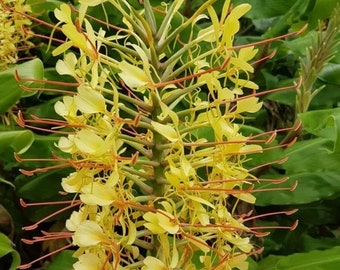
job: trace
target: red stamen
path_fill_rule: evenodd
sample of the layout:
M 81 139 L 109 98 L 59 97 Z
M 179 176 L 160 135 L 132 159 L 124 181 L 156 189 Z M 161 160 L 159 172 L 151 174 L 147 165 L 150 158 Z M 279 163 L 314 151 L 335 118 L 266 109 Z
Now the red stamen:
M 256 97 L 266 95 L 272 93 L 281 92 L 279 91 L 284 91 L 292 89 L 296 89 L 300 88 L 302 82 L 301 77 L 300 77 L 297 83 L 297 84 L 289 86 L 278 88 L 268 90 L 259 92 L 255 92 L 251 95 L 248 95 L 237 98 L 230 100 L 221 101 L 220 104 L 225 104 L 233 102 L 238 102 L 236 101 L 247 99 L 251 96 Z
M 42 230 L 43 236 L 33 237 L 33 240 L 29 239 L 22 239 L 20 240 L 26 244 L 30 244 L 30 245 L 38 242 L 51 241 L 51 240 L 66 239 L 70 238 L 73 236 L 73 232 L 53 232 L 51 233 L 43 231 Z
M 263 164 L 260 165 L 252 168 L 248 169 L 248 173 L 249 172 L 260 169 L 261 168 L 276 164 L 282 164 L 288 160 L 288 157 L 284 157 L 284 158 Z
M 276 179 L 263 179 L 253 178 L 235 179 L 229 179 L 215 180 L 200 182 L 200 184 L 204 185 L 224 183 L 231 182 L 270 182 L 274 184 L 279 184 L 284 182 L 288 180 L 288 177 L 282 177 L 284 178 Z
M 88 14 L 86 14 L 85 17 L 92 19 L 92 20 L 97 22 L 108 27 L 113 29 L 116 30 L 129 33 L 132 32 L 128 30 L 114 25 L 110 24 L 107 22 L 101 20 Z M 70 5 L 72 11 L 79 13 L 79 11 L 72 5 Z
M 252 193 L 254 189 L 254 185 L 249 185 L 251 186 L 247 189 L 242 190 L 228 189 L 221 188 L 203 187 L 185 187 L 181 188 L 182 190 L 187 191 L 195 191 L 210 192 L 208 191 L 224 192 L 230 194 L 239 194 L 248 193 Z
M 59 93 L 67 95 L 76 95 L 77 93 L 72 91 L 64 90 L 53 88 L 45 88 L 47 87 L 41 88 L 37 88 L 25 86 L 24 84 L 20 84 L 20 86 L 24 91 L 29 92 L 34 92 L 39 91 L 48 92 Z
M 244 48 L 266 44 L 270 43 L 274 41 L 283 39 L 289 37 L 299 35 L 307 29 L 308 25 L 306 23 L 302 28 L 297 31 L 293 32 L 283 35 L 272 38 L 269 38 L 262 41 L 251 43 L 244 45 L 234 46 L 226 49 L 228 50 L 232 50 Z
M 47 254 L 37 259 L 32 261 L 29 263 L 22 265 L 19 266 L 18 269 L 27 269 L 31 268 L 33 264 L 42 260 L 48 257 L 60 252 L 69 248 L 73 246 L 73 244 L 68 244 L 70 245 L 67 245 L 54 251 Z
M 298 181 L 295 181 L 292 185 L 291 187 L 274 188 L 262 189 L 256 189 L 252 190 L 252 193 L 259 192 L 277 191 L 294 191 L 296 188 L 298 184 Z
M 265 61 L 269 59 L 272 59 L 275 55 L 277 51 L 275 50 L 273 50 L 273 52 L 266 56 L 262 58 L 251 63 L 252 67 L 253 66 L 261 62 Z
M 26 226 L 21 229 L 25 230 L 33 230 L 37 228 L 39 224 L 43 223 L 44 222 L 52 217 L 53 217 L 65 211 L 81 204 L 81 203 L 80 199 L 79 201 L 72 202 L 74 203 L 70 205 L 58 210 L 55 212 L 47 216 L 35 223 L 29 226 Z
M 57 85 L 62 86 L 77 87 L 81 84 L 79 83 L 74 83 L 58 81 L 44 80 L 28 78 L 23 78 L 19 76 L 18 70 L 16 70 L 14 71 L 15 79 L 19 82 L 33 82 L 46 84 Z
M 294 214 L 299 210 L 297 209 L 292 209 L 294 210 L 286 211 L 281 211 L 269 213 L 253 216 L 249 217 L 250 218 L 243 219 L 243 222 L 246 222 L 252 220 L 261 218 L 270 216 L 279 215 L 290 215 Z
M 298 220 L 297 220 L 292 224 L 294 225 L 288 226 L 266 226 L 252 227 L 248 228 L 252 230 L 256 229 L 254 230 L 271 229 L 287 229 L 291 231 L 295 230 L 298 225 Z
M 80 203 L 80 200 L 76 200 L 60 201 L 46 202 L 30 203 L 26 203 L 21 197 L 20 200 L 20 204 L 21 206 L 26 208 L 27 207 L 37 206 L 52 205 L 68 204 L 72 204 L 76 202 L 76 203 Z

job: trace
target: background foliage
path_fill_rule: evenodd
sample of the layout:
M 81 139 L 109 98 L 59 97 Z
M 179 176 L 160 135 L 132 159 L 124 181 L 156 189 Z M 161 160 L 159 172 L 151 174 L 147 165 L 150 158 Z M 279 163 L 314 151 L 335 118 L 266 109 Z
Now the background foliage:
M 258 173 L 264 178 L 290 178 L 283 185 L 288 186 L 298 180 L 298 186 L 294 192 L 264 192 L 258 194 L 255 209 L 257 214 L 299 208 L 298 212 L 291 216 L 265 218 L 256 226 L 281 225 L 290 224 L 298 218 L 299 227 L 291 232 L 276 230 L 257 244 L 265 247 L 263 254 L 258 257 L 251 258 L 251 269 L 267 270 L 334 269 L 340 266 L 340 195 L 340 89 L 340 49 L 334 56 L 322 69 L 313 85 L 313 91 L 324 85 L 323 90 L 313 99 L 307 111 L 296 115 L 296 90 L 289 90 L 262 96 L 264 103 L 263 109 L 254 117 L 250 119 L 244 129 L 244 133 L 255 132 L 291 127 L 297 119 L 301 120 L 303 128 L 297 142 L 289 148 L 266 152 L 254 156 L 249 165 L 254 164 L 260 159 L 262 163 L 289 157 L 288 161 L 279 166 L 269 166 Z M 30 202 L 51 201 L 60 199 L 60 179 L 68 174 L 69 170 L 57 170 L 28 177 L 21 174 L 19 168 L 30 169 L 49 164 L 40 162 L 20 163 L 15 159 L 13 153 L 20 153 L 23 158 L 46 157 L 47 153 L 57 152 L 54 144 L 59 137 L 36 129 L 24 130 L 13 120 L 20 109 L 27 119 L 33 115 L 46 118 L 57 118 L 52 105 L 61 98 L 55 94 L 22 91 L 13 74 L 14 70 L 18 70 L 22 78 L 46 79 L 58 81 L 60 79 L 54 68 L 56 59 L 51 57 L 46 40 L 35 37 L 32 42 L 38 45 L 30 53 L 39 57 L 32 60 L 21 63 L 10 69 L 0 73 L 0 111 L 2 120 L 0 130 L 0 269 L 15 269 L 18 264 L 30 260 L 48 251 L 52 251 L 65 244 L 56 242 L 30 246 L 23 244 L 20 238 L 30 238 L 35 232 L 25 232 L 20 229 L 56 211 L 58 207 L 51 206 L 32 208 L 22 208 L 19 202 L 19 197 Z M 232 4 L 248 3 L 252 4 L 252 9 L 242 20 L 242 28 L 235 42 L 241 44 L 262 40 L 295 31 L 308 24 L 307 30 L 300 36 L 281 40 L 260 46 L 260 54 L 264 55 L 277 51 L 274 57 L 256 65 L 253 81 L 257 82 L 263 91 L 294 84 L 298 80 L 301 61 L 306 61 L 307 49 L 315 43 L 318 35 L 318 22 L 321 21 L 321 28 L 326 29 L 328 20 L 340 0 L 248 0 L 233 0 Z M 33 12 L 46 22 L 55 23 L 53 12 L 63 1 L 46 0 L 32 5 Z M 73 261 L 70 251 L 65 251 L 54 257 L 51 263 L 47 261 L 43 269 L 69 269 Z M 48 220 L 41 226 L 45 230 L 62 230 L 67 213 Z M 202 4 L 205 0 L 187 0 L 183 11 L 183 15 L 189 15 Z M 49 36 L 50 30 L 43 26 L 36 26 L 34 32 Z M 100 8 L 92 8 L 89 13 L 98 18 L 105 16 Z M 284 138 L 279 137 L 271 146 L 278 145 Z M 217 11 L 223 4 L 223 0 L 217 0 Z M 114 20 L 118 26 L 122 22 L 117 15 Z M 161 0 L 152 0 L 152 5 L 159 5 Z M 30 87 L 37 87 L 36 83 L 31 83 Z M 108 11 L 107 16 L 116 16 Z

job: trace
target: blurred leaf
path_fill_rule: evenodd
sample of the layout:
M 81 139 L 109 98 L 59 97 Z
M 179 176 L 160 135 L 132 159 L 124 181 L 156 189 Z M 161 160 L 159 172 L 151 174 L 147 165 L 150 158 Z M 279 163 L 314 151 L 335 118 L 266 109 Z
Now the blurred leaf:
M 340 264 L 340 246 L 323 251 L 314 251 L 307 253 L 299 253 L 287 256 L 270 256 L 264 259 L 259 262 L 260 268 L 262 270 L 310 270 L 333 269 L 338 269 Z
M 10 254 L 12 255 L 12 259 L 9 270 L 16 270 L 17 268 L 20 264 L 20 256 L 18 252 L 13 248 L 12 243 L 4 234 L 0 233 L 0 267 L 2 264 L 2 259 L 5 255 Z
M 259 267 L 256 261 L 255 261 L 250 257 L 248 257 L 247 262 L 249 263 L 249 267 L 248 270 L 259 270 Z
M 71 256 L 74 254 L 74 251 L 70 250 L 65 250 L 67 251 L 63 251 L 56 256 L 48 266 L 46 269 L 47 270 L 68 270 L 72 269 L 72 265 L 77 261 L 77 259 Z
M 334 142 L 334 146 L 332 150 L 334 152 L 340 152 L 340 141 L 338 137 L 340 134 L 340 108 L 333 108 L 335 109 L 323 110 L 319 110 L 307 112 L 299 115 L 300 120 L 301 119 L 304 129 L 308 132 L 314 135 L 328 139 Z
M 32 60 L 25 62 L 5 71 L 1 72 L 0 75 L 0 114 L 4 113 L 17 102 L 20 98 L 25 92 L 21 89 L 20 84 L 15 78 L 14 73 L 16 70 L 21 79 L 43 79 L 43 65 L 40 59 L 37 58 Z M 35 87 L 42 84 L 33 82 L 23 82 L 24 85 L 30 87 Z M 31 95 L 32 93 L 27 94 Z
M 321 72 L 320 71 L 319 77 L 321 80 L 327 83 L 338 85 L 340 85 L 340 64 L 330 63 L 329 64 L 325 66 Z
M 295 181 L 299 181 L 295 191 L 280 191 L 262 192 L 257 195 L 256 205 L 264 206 L 273 204 L 274 205 L 304 204 L 332 197 L 336 194 L 340 194 L 340 183 L 339 179 L 340 171 L 340 153 L 330 153 L 330 149 L 332 144 L 330 140 L 320 138 L 303 141 L 299 141 L 286 150 L 286 155 L 290 158 L 282 165 L 286 171 L 285 176 L 290 177 L 287 181 L 281 184 L 276 185 L 268 183 L 259 184 L 256 188 L 267 188 L 275 190 L 276 188 L 291 187 Z M 267 175 L 268 178 L 272 178 L 276 175 Z M 277 175 L 276 177 L 282 177 L 282 175 Z
M 252 5 L 252 9 L 244 16 L 251 18 L 252 19 L 258 19 L 274 17 L 280 16 L 285 14 L 297 1 L 295 0 L 278 0 L 274 1 L 270 0 L 255 0 L 251 1 L 243 0 L 236 0 L 232 1 L 235 6 L 243 3 L 249 3 Z
M 0 131 L 0 155 L 4 155 L 8 154 L 8 150 L 8 146 L 10 146 L 16 153 L 21 154 L 27 151 L 28 149 L 32 144 L 34 140 L 34 136 L 32 132 L 28 130 L 16 130 L 18 131 L 12 130 L 14 131 Z M 9 153 L 11 155 L 13 155 L 13 151 L 12 153 Z
M 314 238 L 310 236 L 304 234 L 301 240 L 303 242 L 301 243 L 306 251 L 330 249 L 335 246 L 340 246 L 340 239 L 334 238 L 328 238 L 324 237 L 320 238 Z
M 322 200 L 311 203 L 294 206 L 291 207 L 300 209 L 293 217 L 299 220 L 299 224 L 303 224 L 309 227 L 315 226 L 321 226 L 327 224 L 338 224 L 340 221 L 340 213 L 338 210 L 340 207 L 340 200 L 337 198 L 329 200 Z
M 14 231 L 14 227 L 13 220 L 11 216 L 6 209 L 1 203 L 0 205 L 0 232 L 2 233 L 6 233 L 7 236 L 12 239 Z
M 340 0 L 317 0 L 315 5 L 313 9 L 309 14 L 308 23 L 308 28 L 310 29 L 314 29 L 318 27 L 319 21 L 322 21 L 330 17 L 331 14 L 336 6 L 336 5 L 340 3 Z

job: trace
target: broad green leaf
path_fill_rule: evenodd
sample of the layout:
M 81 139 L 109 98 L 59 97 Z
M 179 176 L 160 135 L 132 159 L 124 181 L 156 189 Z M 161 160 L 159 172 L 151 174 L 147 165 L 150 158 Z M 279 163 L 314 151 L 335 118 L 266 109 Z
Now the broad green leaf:
M 256 261 L 255 261 L 250 257 L 249 256 L 247 260 L 249 264 L 249 269 L 247 270 L 260 270 L 258 265 Z
M 41 86 L 41 83 L 29 82 L 23 82 L 19 83 L 16 79 L 14 75 L 16 71 L 21 79 L 36 79 L 43 80 L 43 65 L 40 59 L 37 58 L 30 61 L 25 62 L 14 67 L 10 69 L 4 71 L 0 73 L 0 114 L 4 113 L 17 102 L 20 98 L 25 93 L 20 86 L 21 83 L 28 87 L 34 87 Z M 31 96 L 31 93 L 27 94 Z
M 309 249 L 306 251 L 311 251 L 319 249 L 319 250 L 330 249 L 334 247 L 335 246 L 340 246 L 340 239 L 338 238 L 331 238 L 327 237 L 314 238 L 308 235 L 303 235 L 302 240 L 302 245 L 306 248 L 304 249 Z
M 0 261 L 5 255 L 10 254 L 12 255 L 12 261 L 9 269 L 7 270 L 16 270 L 17 268 L 20 264 L 20 256 L 18 252 L 13 248 L 13 245 L 8 237 L 2 233 L 0 233 Z
M 340 85 L 340 75 L 339 77 L 340 71 L 340 64 L 329 63 L 329 64 L 324 67 L 320 73 L 318 77 L 323 81 L 327 83 L 333 84 Z
M 276 185 L 268 183 L 261 183 L 255 188 L 264 189 L 273 189 L 285 187 L 292 187 L 295 181 L 299 181 L 295 191 L 271 191 L 255 194 L 257 198 L 256 205 L 280 205 L 303 204 L 329 198 L 340 193 L 340 183 L 339 179 L 340 169 L 340 153 L 330 153 L 329 148 L 332 148 L 330 140 L 319 138 L 305 141 L 301 141 L 286 150 L 286 154 L 289 158 L 282 166 L 286 171 L 285 176 L 290 177 L 286 182 Z M 275 178 L 275 175 L 267 175 L 263 178 Z
M 259 269 L 264 270 L 277 270 L 277 266 L 276 268 L 277 263 L 285 256 L 276 256 L 270 255 L 262 260 L 258 263 L 259 267 Z
M 314 135 L 325 138 L 329 139 L 334 142 L 333 152 L 340 152 L 340 141 L 338 137 L 340 136 L 340 108 L 333 108 L 335 109 L 323 110 L 319 110 L 307 112 L 299 115 L 300 120 L 301 119 L 304 129 L 308 132 Z
M 21 154 L 27 151 L 28 149 L 32 144 L 34 140 L 34 133 L 28 130 L 14 130 L 12 131 L 0 131 L 0 155 L 5 155 L 8 150 L 8 146 L 10 146 L 16 153 Z M 13 155 L 13 153 L 10 154 Z
M 233 3 L 234 5 L 238 5 L 242 3 L 251 3 L 252 7 L 252 8 L 246 15 L 246 17 L 248 17 L 252 19 L 261 19 L 265 18 L 276 17 L 284 14 L 292 7 L 295 2 L 296 4 L 296 0 L 278 0 L 274 1 L 270 0 L 257 0 L 253 1 L 239 0 L 234 0 Z
M 65 250 L 67 251 L 63 251 L 56 256 L 48 266 L 46 269 L 47 270 L 68 270 L 72 269 L 72 265 L 78 260 L 72 256 L 74 252 L 75 251 L 69 250 Z
M 276 266 L 276 270 L 306 270 L 306 269 L 310 270 L 331 269 L 338 269 L 340 265 L 340 245 L 331 249 L 326 250 L 322 251 L 318 251 L 318 250 L 307 253 L 294 254 L 289 256 L 282 257 L 278 262 Z M 264 268 L 260 268 L 263 270 L 268 270 Z
M 316 1 L 315 5 L 313 9 L 308 15 L 308 25 L 309 29 L 314 29 L 318 27 L 319 22 L 329 18 L 329 17 L 333 11 L 337 4 L 340 4 L 340 0 L 316 0 Z

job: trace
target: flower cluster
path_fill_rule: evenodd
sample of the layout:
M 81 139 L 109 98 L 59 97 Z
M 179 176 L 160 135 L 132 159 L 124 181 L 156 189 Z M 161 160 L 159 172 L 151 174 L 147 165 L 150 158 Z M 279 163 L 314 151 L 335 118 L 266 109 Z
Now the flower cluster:
M 0 71 L 5 70 L 9 64 L 13 64 L 17 62 L 18 58 L 18 50 L 27 50 L 32 44 L 28 40 L 30 34 L 28 30 L 25 30 L 25 28 L 31 25 L 31 21 L 25 16 L 25 13 L 29 13 L 31 9 L 29 5 L 25 4 L 25 0 L 1 0 L 0 3 Z
M 57 147 L 70 155 L 69 163 L 76 170 L 62 180 L 62 186 L 65 192 L 75 194 L 74 202 L 80 205 L 78 211 L 74 211 L 66 223 L 66 227 L 72 234 L 72 243 L 79 248 L 73 255 L 79 259 L 74 265 L 74 270 L 89 269 L 140 269 L 144 270 L 183 269 L 248 269 L 247 256 L 256 252 L 250 240 L 251 235 L 262 235 L 256 228 L 248 228 L 245 223 L 252 218 L 250 212 L 241 212 L 238 207 L 240 202 L 253 204 L 255 200 L 253 183 L 259 181 L 244 165 L 247 154 L 263 152 L 261 144 L 273 139 L 273 133 L 250 136 L 242 135 L 243 114 L 257 112 L 262 105 L 254 91 L 259 87 L 248 78 L 254 67 L 248 63 L 255 57 L 257 50 L 251 45 L 233 49 L 233 40 L 240 27 L 239 19 L 250 9 L 250 5 L 244 4 L 231 8 L 226 0 L 220 18 L 212 6 L 213 0 L 207 1 L 189 18 L 183 18 L 179 12 L 184 0 L 178 0 L 154 10 L 149 1 L 145 0 L 141 10 L 137 10 L 126 1 L 117 0 L 99 1 L 80 0 L 79 17 L 75 21 L 70 6 L 63 4 L 55 12 L 60 29 L 66 38 L 65 42 L 53 51 L 54 55 L 64 54 L 63 60 L 57 60 L 56 69 L 61 75 L 72 76 L 77 84 L 77 93 L 71 92 L 55 104 L 55 110 L 66 121 L 59 125 L 66 127 L 69 134 L 60 138 Z M 103 22 L 111 30 L 95 29 L 91 23 L 91 17 L 86 15 L 87 7 L 105 4 L 121 13 L 125 27 L 120 27 Z M 210 26 L 198 31 L 197 26 L 201 20 L 210 21 Z M 78 50 L 69 51 L 72 46 Z M 189 29 L 190 35 L 185 35 Z

